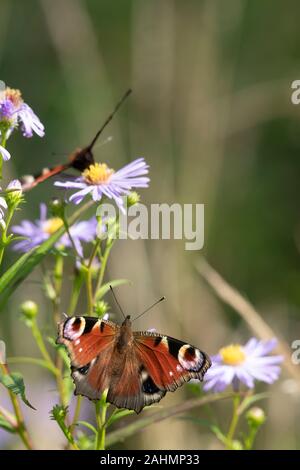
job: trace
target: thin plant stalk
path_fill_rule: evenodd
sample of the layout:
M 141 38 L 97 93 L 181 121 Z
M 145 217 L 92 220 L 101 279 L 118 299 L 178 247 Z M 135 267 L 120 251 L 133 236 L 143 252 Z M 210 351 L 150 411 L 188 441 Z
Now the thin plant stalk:
M 8 392 L 14 411 L 17 425 L 16 430 L 27 450 L 33 450 L 33 444 L 24 420 L 23 414 L 21 408 L 19 401 L 16 395 L 9 390 Z M 9 371 L 7 365 L 3 364 L 0 364 L 0 367 L 4 375 L 9 375 Z
M 241 395 L 237 394 L 233 397 L 233 412 L 231 421 L 227 435 L 227 448 L 230 449 L 232 448 L 232 444 L 238 423 L 239 419 L 239 414 L 240 396 Z

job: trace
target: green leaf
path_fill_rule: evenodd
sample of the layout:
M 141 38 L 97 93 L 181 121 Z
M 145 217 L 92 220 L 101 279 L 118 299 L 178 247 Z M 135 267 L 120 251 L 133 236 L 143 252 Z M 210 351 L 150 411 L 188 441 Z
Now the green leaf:
M 267 393 L 261 393 L 253 395 L 252 395 L 244 399 L 238 409 L 238 414 L 241 415 L 252 405 L 258 401 L 259 401 L 268 397 L 270 395 Z
M 97 292 L 96 295 L 96 300 L 100 300 L 110 289 L 110 285 L 111 286 L 114 288 L 121 285 L 127 284 L 131 284 L 131 281 L 130 281 L 126 279 L 119 279 L 112 281 L 103 285 L 102 286 Z
M 56 343 L 55 339 L 51 337 L 48 337 L 47 340 L 50 345 L 57 350 L 57 351 L 62 358 L 65 365 L 69 370 L 70 364 L 70 360 L 67 352 L 65 346 Z
M 25 279 L 50 251 L 55 244 L 65 232 L 65 227 L 63 226 L 53 234 L 50 238 L 45 241 L 38 247 L 21 256 L 0 278 L 0 312 L 3 308 L 8 299 L 20 283 Z M 91 201 L 84 205 L 71 216 L 68 221 L 69 225 L 72 225 L 81 215 L 87 209 L 94 203 Z
M 210 428 L 213 433 L 214 433 L 218 440 L 224 444 L 225 446 L 228 445 L 228 440 L 227 438 L 222 432 L 217 425 L 211 425 Z
M 135 413 L 133 410 L 123 409 L 124 410 L 119 410 L 111 414 L 106 423 L 105 426 L 107 428 L 110 426 L 115 422 L 129 415 L 131 415 Z
M 76 425 L 81 425 L 87 428 L 92 431 L 95 435 L 97 435 L 97 431 L 95 427 L 89 423 L 85 421 L 77 421 Z
M 48 362 L 42 359 L 29 357 L 13 357 L 7 359 L 8 364 L 27 364 L 36 365 L 44 368 L 51 372 L 56 376 L 55 371 Z
M 35 410 L 36 410 L 31 404 L 28 400 L 25 393 L 25 386 L 23 378 L 21 374 L 16 372 L 14 372 L 10 374 L 4 374 L 0 372 L 0 382 L 10 391 L 14 394 L 16 395 L 20 395 L 21 398 L 24 403 L 31 408 Z
M 16 428 L 15 428 L 6 420 L 1 416 L 0 417 L 0 428 L 1 428 L 8 432 L 12 433 L 16 433 Z

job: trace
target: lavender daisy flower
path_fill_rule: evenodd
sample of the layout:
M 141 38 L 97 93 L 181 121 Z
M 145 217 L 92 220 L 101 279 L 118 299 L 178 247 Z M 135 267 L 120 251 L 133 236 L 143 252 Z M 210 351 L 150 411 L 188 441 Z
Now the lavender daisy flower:
M 94 201 L 100 201 L 103 196 L 114 199 L 120 209 L 124 212 L 122 196 L 129 194 L 132 188 L 147 188 L 149 183 L 149 178 L 144 176 L 148 173 L 148 166 L 143 158 L 139 158 L 115 172 L 104 163 L 97 163 L 90 165 L 88 169 L 84 170 L 80 177 L 66 182 L 55 182 L 56 186 L 67 189 L 74 189 L 78 190 L 68 199 L 75 204 L 79 204 L 87 194 L 91 194 Z
M 19 241 L 13 247 L 14 251 L 26 252 L 41 244 L 46 240 L 63 225 L 63 221 L 58 217 L 47 218 L 47 208 L 45 204 L 40 204 L 40 218 L 34 222 L 27 220 L 23 220 L 20 225 L 13 226 L 12 229 L 13 233 L 28 239 Z M 90 242 L 94 240 L 96 236 L 97 221 L 95 217 L 86 221 L 81 221 L 70 227 L 70 233 L 75 245 L 78 254 L 81 258 L 83 255 L 82 242 Z M 67 234 L 65 233 L 56 244 L 56 248 L 62 248 L 60 247 L 70 248 L 72 244 Z
M 273 350 L 277 343 L 277 339 L 272 339 L 268 341 L 260 341 L 255 338 L 251 338 L 244 346 L 237 344 L 232 344 L 221 349 L 218 355 L 212 357 L 212 366 L 207 372 L 204 378 L 205 383 L 204 388 L 205 391 L 212 390 L 216 392 L 221 392 L 231 383 L 234 389 L 238 389 L 239 383 L 243 383 L 248 388 L 254 388 L 254 380 L 261 381 L 270 384 L 277 380 L 280 373 L 280 368 L 279 364 L 283 361 L 283 357 L 278 355 L 267 355 Z
M 40 137 L 44 137 L 44 126 L 30 107 L 23 101 L 21 93 L 19 90 L 7 87 L 1 95 L 0 108 L 0 130 L 2 139 L 7 139 L 15 128 L 20 124 L 24 137 L 32 137 L 34 131 Z M 0 149 L 4 159 L 8 159 L 7 151 L 3 153 L 3 147 Z

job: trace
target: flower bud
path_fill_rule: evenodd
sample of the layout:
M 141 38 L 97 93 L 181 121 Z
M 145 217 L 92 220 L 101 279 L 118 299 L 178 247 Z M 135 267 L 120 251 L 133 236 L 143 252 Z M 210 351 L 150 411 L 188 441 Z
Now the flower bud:
M 246 418 L 249 426 L 252 427 L 259 427 L 265 422 L 266 418 L 266 416 L 264 412 L 261 408 L 257 407 L 251 407 L 246 414 Z
M 23 199 L 22 186 L 19 180 L 15 179 L 17 180 L 12 180 L 7 187 L 6 200 L 7 204 L 9 208 L 15 208 L 21 203 Z
M 65 203 L 62 199 L 55 197 L 53 198 L 52 198 L 49 204 L 49 207 L 53 216 L 62 218 L 64 217 Z
M 243 450 L 243 446 L 241 442 L 238 440 L 233 440 L 231 444 L 231 450 Z
M 140 202 L 140 196 L 137 192 L 133 191 L 132 192 L 131 191 L 127 197 L 127 207 L 130 207 Z
M 98 317 L 103 318 L 104 316 L 107 312 L 109 308 L 109 304 L 106 302 L 102 300 L 101 300 L 97 302 L 95 306 L 95 312 Z
M 38 313 L 38 307 L 36 303 L 30 300 L 26 300 L 28 301 L 23 302 L 20 307 L 22 313 L 26 319 L 31 319 L 35 318 Z

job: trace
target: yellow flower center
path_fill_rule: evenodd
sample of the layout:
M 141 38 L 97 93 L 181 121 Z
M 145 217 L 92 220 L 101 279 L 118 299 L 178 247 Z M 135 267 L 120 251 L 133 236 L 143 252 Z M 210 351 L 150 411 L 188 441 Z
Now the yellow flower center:
M 7 87 L 5 90 L 5 97 L 11 101 L 15 106 L 15 107 L 19 107 L 19 105 L 23 102 L 22 97 L 20 90 Z
M 46 221 L 43 228 L 43 231 L 48 234 L 51 235 L 57 231 L 57 230 L 63 226 L 63 221 L 58 217 L 53 217 L 55 218 L 51 218 Z
M 232 344 L 228 346 L 223 348 L 219 351 L 219 355 L 220 354 L 224 364 L 231 365 L 238 365 L 244 362 L 246 358 L 246 356 L 244 352 L 242 347 L 238 344 Z
M 109 168 L 108 167 L 105 163 L 97 163 L 90 165 L 87 169 L 83 171 L 82 175 L 85 180 L 88 184 L 97 184 L 106 183 L 110 178 L 114 172 L 114 170 Z

